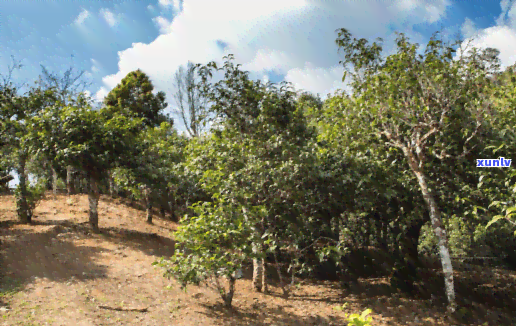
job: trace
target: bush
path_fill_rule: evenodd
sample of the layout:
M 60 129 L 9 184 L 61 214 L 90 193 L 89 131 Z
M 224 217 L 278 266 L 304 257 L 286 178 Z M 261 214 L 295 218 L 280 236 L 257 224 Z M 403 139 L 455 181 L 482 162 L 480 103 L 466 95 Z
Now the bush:
M 26 213 L 29 220 L 31 220 L 35 209 L 38 204 L 44 197 L 46 189 L 46 180 L 41 179 L 35 184 L 27 184 L 25 196 L 21 195 L 23 191 L 18 183 L 14 191 L 15 199 L 16 197 L 17 211 L 18 215 L 21 216 L 24 214 L 24 210 L 26 209 Z M 25 199 L 26 204 L 26 208 L 24 208 L 23 200 Z
M 252 256 L 250 241 L 251 231 L 243 217 L 240 208 L 221 199 L 217 199 L 214 203 L 210 202 L 195 204 L 191 206 L 195 214 L 194 216 L 186 216 L 181 220 L 182 225 L 178 229 L 176 233 L 177 248 L 175 253 L 170 260 L 161 259 L 153 264 L 165 268 L 165 276 L 175 278 L 181 283 L 183 288 L 188 284 L 197 284 L 213 281 L 216 289 L 220 294 L 226 306 L 231 306 L 234 291 L 235 279 L 235 272 L 242 266 L 243 262 Z M 229 279 L 229 287 L 227 291 L 220 281 L 221 276 Z

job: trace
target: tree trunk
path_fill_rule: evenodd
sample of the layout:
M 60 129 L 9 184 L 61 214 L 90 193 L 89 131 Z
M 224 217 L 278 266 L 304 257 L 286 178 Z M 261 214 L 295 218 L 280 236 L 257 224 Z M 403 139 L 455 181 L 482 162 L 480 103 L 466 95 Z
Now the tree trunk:
M 388 225 L 385 221 L 381 221 L 381 233 L 380 248 L 386 252 L 390 251 L 389 250 L 388 244 L 389 240 L 388 235 Z
M 366 230 L 364 236 L 365 234 L 365 240 L 363 245 L 367 248 L 371 246 L 371 235 L 373 231 L 373 221 L 369 218 L 365 220 L 365 224 Z
M 410 266 L 410 268 L 414 267 L 414 274 L 415 272 L 415 268 L 420 266 L 419 261 L 418 244 L 421 230 L 426 221 L 422 220 L 417 221 L 417 222 L 410 226 L 402 242 L 402 253 L 406 263 Z
M 175 208 L 175 203 L 174 198 L 170 198 L 170 200 L 168 202 L 170 212 L 171 216 L 170 217 L 172 221 L 177 222 L 179 221 L 179 219 L 176 215 Z
M 66 178 L 67 190 L 68 195 L 73 195 L 77 192 L 75 191 L 74 178 L 74 168 L 71 166 L 67 166 L 67 174 Z
M 115 185 L 112 171 L 109 171 L 108 177 L 109 183 L 109 193 L 112 198 L 116 198 L 114 197 L 118 194 L 117 193 L 116 185 Z
M 83 193 L 83 190 L 81 186 L 81 177 L 78 173 L 73 179 L 74 187 L 75 192 L 78 193 Z
M 263 282 L 262 284 L 264 269 L 263 259 L 261 258 L 254 258 L 253 261 L 253 286 L 257 292 L 262 292 L 263 288 Z M 254 255 L 260 254 L 260 247 L 258 243 L 252 243 L 252 251 Z
M 381 234 L 381 224 L 379 220 L 374 220 L 374 224 L 375 244 L 378 249 L 381 247 L 381 241 L 382 243 Z
M 57 181 L 58 179 L 57 172 L 53 166 L 52 169 L 52 183 L 53 195 L 56 195 L 57 193 Z
M 453 274 L 453 268 L 449 252 L 446 233 L 441 221 L 440 211 L 434 198 L 430 191 L 426 181 L 426 177 L 419 167 L 411 153 L 406 148 L 404 151 L 407 158 L 408 158 L 409 164 L 417 179 L 424 199 L 429 209 L 431 222 L 434 232 L 437 237 L 441 261 L 443 269 L 445 285 L 445 290 L 448 301 L 448 312 L 454 312 L 456 308 Z
M 228 291 L 224 296 L 224 302 L 226 307 L 231 307 L 234 294 L 235 286 L 236 279 L 232 276 L 229 276 L 228 279 L 229 283 L 229 287 Z
M 419 220 L 412 224 L 400 240 L 401 247 L 400 254 L 401 261 L 397 261 L 394 272 L 391 278 L 391 285 L 407 292 L 412 292 L 414 288 L 414 283 L 417 279 L 417 269 L 420 265 L 418 251 L 418 243 L 421 229 L 425 222 L 424 220 Z
M 97 181 L 93 176 L 89 176 L 90 185 L 88 193 L 89 207 L 89 223 L 91 227 L 94 232 L 99 232 L 98 221 L 98 204 L 100 195 L 99 193 Z
M 144 192 L 144 198 L 146 210 L 147 222 L 148 224 L 152 224 L 152 208 L 151 195 L 151 191 L 150 187 L 146 186 L 145 185 Z
M 262 292 L 266 293 L 268 291 L 266 281 L 266 274 L 264 268 L 265 266 L 263 258 L 253 258 L 253 286 L 257 292 Z M 252 251 L 254 255 L 259 255 L 263 254 L 263 249 L 260 243 L 254 242 L 250 245 L 252 246 Z M 253 229 L 254 234 L 256 239 L 261 239 L 260 228 L 256 224 Z M 243 207 L 242 210 L 246 221 L 250 222 L 247 212 L 247 209 Z
M 45 186 L 46 190 L 52 190 L 53 185 L 52 178 L 52 169 L 47 167 L 51 165 L 49 165 L 49 164 L 46 164 L 45 171 L 45 175 L 46 181 Z
M 215 276 L 215 281 L 216 287 L 221 296 L 225 306 L 228 308 L 231 308 L 234 294 L 236 278 L 231 275 L 226 276 L 228 277 L 229 288 L 227 292 L 224 287 L 220 283 L 218 279 L 218 276 Z
M 20 222 L 28 224 L 31 223 L 31 215 L 29 211 L 29 207 L 27 201 L 27 194 L 26 171 L 26 155 L 20 154 L 19 158 L 18 167 L 17 171 L 19 175 L 19 191 L 17 200 L 16 205 L 17 203 L 17 212 Z

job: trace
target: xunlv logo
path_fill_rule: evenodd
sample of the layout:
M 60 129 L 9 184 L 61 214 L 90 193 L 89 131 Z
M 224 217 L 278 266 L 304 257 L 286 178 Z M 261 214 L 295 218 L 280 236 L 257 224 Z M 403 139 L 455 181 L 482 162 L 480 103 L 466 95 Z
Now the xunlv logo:
M 500 159 L 477 159 L 477 167 L 510 167 L 511 165 L 511 159 L 505 159 L 502 157 L 498 158 Z

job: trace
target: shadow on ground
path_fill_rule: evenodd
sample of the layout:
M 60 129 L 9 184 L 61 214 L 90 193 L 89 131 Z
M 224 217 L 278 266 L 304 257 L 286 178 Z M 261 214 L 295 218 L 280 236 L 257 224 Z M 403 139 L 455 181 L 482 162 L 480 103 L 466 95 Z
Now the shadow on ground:
M 83 281 L 106 277 L 107 266 L 101 265 L 93 261 L 103 252 L 109 251 L 108 249 L 89 246 L 76 246 L 71 238 L 80 238 L 84 239 L 99 238 L 127 248 L 138 250 L 148 255 L 170 257 L 174 251 L 174 241 L 168 238 L 160 236 L 154 233 L 148 233 L 116 227 L 109 227 L 102 229 L 100 234 L 93 234 L 87 223 L 75 223 L 64 220 L 44 220 L 36 221 L 31 225 L 23 225 L 13 221 L 1 221 L 0 226 L 0 236 L 2 249 L 0 257 L 0 305 L 4 296 L 24 289 L 29 284 L 39 278 L 46 278 L 51 281 L 58 282 L 65 282 L 71 280 Z
M 87 222 L 81 223 L 77 223 L 67 220 L 48 220 L 38 221 L 32 225 L 39 225 L 60 226 L 67 229 L 71 229 L 73 232 L 85 235 L 94 238 L 96 237 L 126 247 L 143 252 L 148 255 L 169 258 L 174 254 L 175 245 L 175 241 L 170 238 L 163 236 L 153 232 L 144 232 L 127 228 L 112 226 L 101 228 L 98 234 L 92 233 L 90 227 Z
M 227 308 L 221 304 L 215 305 L 210 305 L 200 304 L 205 308 L 205 312 L 200 312 L 209 318 L 224 321 L 220 324 L 231 325 L 296 325 L 300 326 L 307 325 L 344 325 L 344 320 L 337 317 L 324 317 L 318 316 L 315 312 L 311 315 L 305 315 L 303 316 L 286 311 L 280 306 L 276 308 L 263 308 L 257 301 L 252 308 L 246 309 Z
M 57 282 L 63 282 L 73 279 L 81 281 L 91 279 L 106 277 L 106 268 L 94 262 L 93 258 L 99 255 L 102 250 L 98 248 L 86 246 L 77 246 L 70 240 L 57 237 L 61 229 L 56 227 L 41 228 L 36 232 L 31 225 L 19 225 L 15 228 L 16 223 L 10 223 L 10 227 L 0 227 L 0 234 L 2 243 L 0 280 L 1 292 L 4 296 L 11 292 L 22 290 L 27 284 L 34 282 L 36 278 L 45 278 Z

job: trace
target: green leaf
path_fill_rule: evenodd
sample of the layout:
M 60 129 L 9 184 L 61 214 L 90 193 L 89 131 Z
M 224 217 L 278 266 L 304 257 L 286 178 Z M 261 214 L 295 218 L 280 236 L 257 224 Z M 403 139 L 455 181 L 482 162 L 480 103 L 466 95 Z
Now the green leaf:
M 506 216 L 498 215 L 496 216 L 494 216 L 492 220 L 486 225 L 485 229 L 489 228 L 493 223 L 495 223 L 501 219 L 504 219 L 505 217 Z

